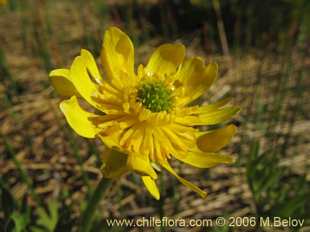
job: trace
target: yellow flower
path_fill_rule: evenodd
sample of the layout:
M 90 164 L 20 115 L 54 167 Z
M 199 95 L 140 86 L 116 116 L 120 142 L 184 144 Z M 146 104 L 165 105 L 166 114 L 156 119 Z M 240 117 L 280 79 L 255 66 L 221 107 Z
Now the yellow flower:
M 179 176 L 170 165 L 169 161 L 174 158 L 198 168 L 208 168 L 223 163 L 230 163 L 234 161 L 231 155 L 216 153 L 229 142 L 236 131 L 236 127 L 231 124 L 212 131 L 203 131 L 199 126 L 220 124 L 228 120 L 240 110 L 235 106 L 227 106 L 228 100 L 224 99 L 212 104 L 199 106 L 190 104 L 202 95 L 211 86 L 218 74 L 218 66 L 213 63 L 205 65 L 203 59 L 199 57 L 185 59 L 185 47 L 181 44 L 165 44 L 158 47 L 150 57 L 147 66 L 139 65 L 136 73 L 134 69 L 134 48 L 132 42 L 126 34 L 116 27 L 111 27 L 105 32 L 101 56 L 102 67 L 105 75 L 101 75 L 92 54 L 83 48 L 80 55 L 74 59 L 70 69 L 55 69 L 50 74 L 51 80 L 58 93 L 67 98 L 60 103 L 60 108 L 69 124 L 76 133 L 87 138 L 100 138 L 106 146 L 110 148 L 111 152 L 102 156 L 104 163 L 102 170 L 104 176 L 108 178 L 116 178 L 128 171 L 134 171 L 140 175 L 144 184 L 153 197 L 159 199 L 160 195 L 155 180 L 160 166 L 176 177 L 179 181 L 205 198 L 206 193 L 195 185 Z M 79 99 L 84 99 L 90 105 L 95 108 L 95 112 L 88 112 L 79 105 Z

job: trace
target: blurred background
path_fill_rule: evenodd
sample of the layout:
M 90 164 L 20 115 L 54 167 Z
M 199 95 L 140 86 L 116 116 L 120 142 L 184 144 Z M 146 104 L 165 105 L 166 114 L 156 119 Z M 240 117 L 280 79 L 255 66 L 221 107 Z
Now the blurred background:
M 135 45 L 136 63 L 144 63 L 155 47 L 165 42 L 179 41 L 186 45 L 188 56 L 199 55 L 220 64 L 220 78 L 201 100 L 206 102 L 213 101 L 229 94 L 243 109 L 234 122 L 239 126 L 238 134 L 226 151 L 235 155 L 237 162 L 230 166 L 220 166 L 207 170 L 200 170 L 175 162 L 174 166 L 180 174 L 208 191 L 210 195 L 205 200 L 183 186 L 173 177 L 163 173 L 160 177 L 161 200 L 157 201 L 151 198 L 142 185 L 137 175 L 129 174 L 118 181 L 105 195 L 97 209 L 92 231 L 297 231 L 301 228 L 272 228 L 268 227 L 236 228 L 145 228 L 107 227 L 105 218 L 169 217 L 174 218 L 209 218 L 239 216 L 297 218 L 306 220 L 302 231 L 309 231 L 310 201 L 309 174 L 310 134 L 309 96 L 310 92 L 309 67 L 310 1 L 306 0 L 209 0 L 89 0 L 6 0 L 0 6 L 0 231 L 77 231 L 80 216 L 100 178 L 100 156 L 106 150 L 98 140 L 87 140 L 77 136 L 67 125 L 58 107 L 60 100 L 49 82 L 48 73 L 53 68 L 68 67 L 82 47 L 88 49 L 98 58 L 100 51 L 103 32 L 108 26 L 116 25 L 129 34 Z

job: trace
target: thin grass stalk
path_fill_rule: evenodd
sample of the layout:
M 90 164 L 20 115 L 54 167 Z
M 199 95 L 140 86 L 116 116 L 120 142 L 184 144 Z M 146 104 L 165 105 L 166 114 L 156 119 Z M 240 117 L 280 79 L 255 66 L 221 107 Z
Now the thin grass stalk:
M 228 60 L 230 67 L 231 69 L 232 67 L 232 60 L 230 55 L 229 48 L 228 44 L 227 37 L 225 30 L 224 22 L 222 16 L 220 6 L 220 0 L 212 0 L 212 4 L 215 12 L 216 14 L 217 22 L 217 26 L 220 38 L 222 48 L 224 55 Z
M 18 173 L 21 178 L 22 182 L 26 184 L 28 188 L 30 194 L 32 198 L 33 199 L 40 204 L 41 204 L 41 200 L 35 191 L 33 187 L 33 183 L 30 177 L 27 172 L 23 167 L 21 162 L 16 158 L 14 149 L 8 138 L 4 137 L 6 136 L 0 134 L 1 137 L 0 137 L 3 141 L 6 149 L 9 154 L 11 157 L 11 159 L 15 166 Z
M 88 188 L 89 190 L 89 179 L 84 169 L 83 162 L 84 162 L 81 156 L 79 151 L 79 147 L 77 145 L 77 138 L 72 136 L 70 138 L 70 146 L 73 152 L 74 157 L 78 164 L 81 172 L 83 181 L 84 183 Z M 68 133 L 69 135 L 69 130 Z
M 110 179 L 102 178 L 98 184 L 90 199 L 89 200 L 85 210 L 82 215 L 81 220 L 81 232 L 88 232 L 91 230 L 92 224 L 97 206 L 98 206 L 103 194 L 105 193 L 108 188 L 112 185 L 112 181 Z

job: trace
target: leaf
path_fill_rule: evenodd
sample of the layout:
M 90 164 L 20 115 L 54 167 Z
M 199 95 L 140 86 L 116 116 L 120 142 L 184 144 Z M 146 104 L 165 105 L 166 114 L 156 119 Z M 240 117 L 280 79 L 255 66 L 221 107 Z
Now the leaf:
M 13 212 L 11 216 L 11 218 L 14 222 L 15 226 L 13 231 L 16 232 L 24 232 L 26 228 L 29 223 L 29 219 L 27 215 L 23 214 L 21 214 L 18 212 Z
M 58 203 L 55 201 L 50 201 L 48 204 L 48 210 L 47 210 L 43 208 L 38 208 L 37 211 L 38 216 L 38 220 L 37 222 L 38 226 L 46 228 L 47 230 L 51 232 L 55 230 L 58 220 Z M 41 230 L 37 230 L 35 231 L 39 231 Z
M 1 201 L 1 205 L 3 208 L 4 214 L 6 219 L 10 218 L 10 216 L 17 207 L 17 205 L 13 196 L 6 188 L 2 188 Z

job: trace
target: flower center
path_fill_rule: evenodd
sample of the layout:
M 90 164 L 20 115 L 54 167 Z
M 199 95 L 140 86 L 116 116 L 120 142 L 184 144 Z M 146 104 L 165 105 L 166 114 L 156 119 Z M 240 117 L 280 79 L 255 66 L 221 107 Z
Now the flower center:
M 172 91 L 161 81 L 151 81 L 153 82 L 148 82 L 144 83 L 139 87 L 137 95 L 137 100 L 141 102 L 145 107 L 153 112 L 169 111 L 172 107 L 173 102 Z

